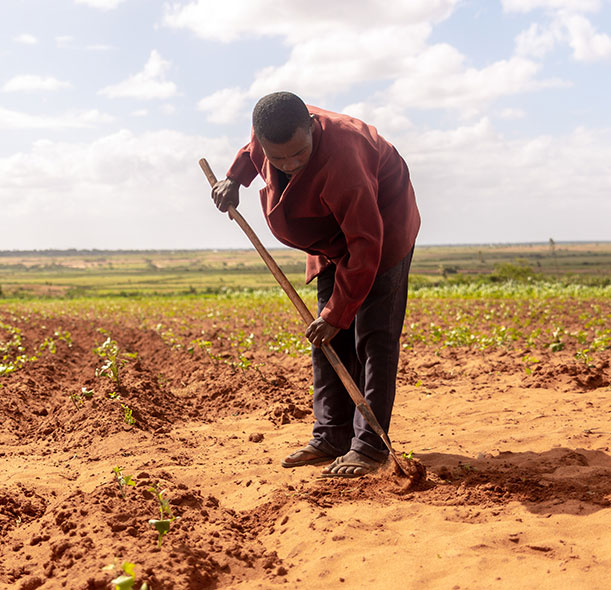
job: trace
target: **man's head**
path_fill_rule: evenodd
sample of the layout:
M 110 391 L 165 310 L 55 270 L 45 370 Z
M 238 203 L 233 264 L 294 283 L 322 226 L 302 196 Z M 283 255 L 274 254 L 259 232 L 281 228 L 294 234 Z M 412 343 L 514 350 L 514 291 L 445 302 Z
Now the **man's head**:
M 272 165 L 290 175 L 295 174 L 305 167 L 310 158 L 312 151 L 312 119 L 304 102 L 297 96 L 289 92 L 276 92 L 262 97 L 257 103 L 253 111 L 253 126 L 255 134 L 262 146 L 266 156 Z

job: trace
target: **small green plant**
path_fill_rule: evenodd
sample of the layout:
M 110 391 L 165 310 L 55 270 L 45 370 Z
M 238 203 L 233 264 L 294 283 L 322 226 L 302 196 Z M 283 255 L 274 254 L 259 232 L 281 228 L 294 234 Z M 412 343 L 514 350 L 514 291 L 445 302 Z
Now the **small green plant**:
M 69 396 L 72 402 L 77 410 L 81 408 L 84 404 L 83 398 L 82 398 L 80 394 L 76 393 L 70 393 Z
M 522 361 L 525 365 L 525 371 L 527 375 L 531 375 L 533 371 L 532 366 L 540 362 L 539 359 L 538 359 L 527 354 L 522 359 Z
M 304 354 L 311 354 L 311 345 L 304 337 L 299 334 L 295 334 L 284 330 L 280 330 L 273 335 L 273 340 L 268 342 L 267 345 L 268 349 L 272 352 L 280 352 L 295 357 Z
M 124 561 L 121 566 L 122 574 L 110 581 L 113 586 L 113 590 L 132 590 L 136 581 L 136 576 L 135 572 L 136 564 L 130 562 Z M 116 563 L 103 567 L 103 571 L 114 571 L 118 569 Z M 140 590 L 148 590 L 148 586 L 147 582 L 143 582 L 140 587 Z
M 408 453 L 403 452 L 402 454 L 402 458 L 411 461 L 413 458 L 413 450 L 412 450 Z
M 121 406 L 124 411 L 124 422 L 129 425 L 133 425 L 136 421 L 134 417 L 133 416 L 133 411 L 127 404 L 121 403 Z
M 166 490 L 159 490 L 159 484 L 154 484 L 147 489 L 155 496 L 158 502 L 160 511 L 160 519 L 150 519 L 147 523 L 158 531 L 158 547 L 162 547 L 162 540 L 164 535 L 168 533 L 171 527 L 171 523 L 177 518 L 172 513 L 168 500 L 162 497 Z
M 553 331 L 552 335 L 553 341 L 549 345 L 550 350 L 553 352 L 557 352 L 562 351 L 565 347 L 565 343 L 561 340 L 561 336 L 566 332 L 563 329 L 558 327 Z
M 80 393 L 71 393 L 69 396 L 72 402 L 77 409 L 83 408 L 85 399 L 91 399 L 93 396 L 93 390 L 89 390 L 83 386 Z
M 585 349 L 579 350 L 575 353 L 575 359 L 584 363 L 588 367 L 594 367 L 593 357 L 589 353 L 589 349 Z
M 120 390 L 120 369 L 132 359 L 137 358 L 137 353 L 122 352 L 117 342 L 108 336 L 102 344 L 94 349 L 95 354 L 100 358 L 105 360 L 102 366 L 96 369 L 96 376 L 102 376 L 110 378 L 117 386 Z
M 196 338 L 190 342 L 187 348 L 187 352 L 190 354 L 194 353 L 196 347 L 197 347 L 206 354 L 207 358 L 214 363 L 222 358 L 220 355 L 215 355 L 211 350 L 212 346 L 212 342 L 201 338 Z
M 260 370 L 260 368 L 264 364 L 258 364 L 254 363 L 244 355 L 240 354 L 238 357 L 238 362 L 227 362 L 231 366 L 235 368 L 239 368 L 242 372 L 246 373 L 249 369 L 253 369 L 264 381 L 268 381 Z
M 44 341 L 40 344 L 39 349 L 42 353 L 45 349 L 48 349 L 51 354 L 55 354 L 57 351 L 57 346 L 55 340 L 51 337 L 46 337 Z
M 113 469 L 113 472 L 117 481 L 122 497 L 124 498 L 126 497 L 125 492 L 125 487 L 135 487 L 136 483 L 135 482 L 130 475 L 124 474 L 122 470 L 123 468 L 119 466 L 115 466 Z

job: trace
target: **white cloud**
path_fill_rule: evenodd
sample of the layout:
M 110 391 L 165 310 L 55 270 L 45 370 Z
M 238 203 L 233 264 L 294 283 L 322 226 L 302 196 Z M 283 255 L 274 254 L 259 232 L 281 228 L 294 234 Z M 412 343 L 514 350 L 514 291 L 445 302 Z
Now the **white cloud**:
M 91 7 L 103 10 L 111 10 L 116 8 L 126 0 L 74 0 L 76 4 L 82 4 L 87 5 Z
M 579 61 L 592 61 L 611 58 L 611 38 L 608 34 L 597 33 L 594 27 L 586 17 L 576 15 L 564 15 L 561 17 L 568 36 L 568 42 L 573 50 L 574 58 Z
M 500 113 L 500 117 L 503 119 L 512 120 L 523 119 L 526 115 L 525 111 L 521 109 L 511 108 L 504 108 Z
M 356 9 L 353 0 L 312 0 L 308 2 L 287 2 L 283 0 L 236 0 L 224 3 L 220 11 L 217 0 L 196 0 L 186 4 L 166 3 L 164 22 L 171 27 L 189 29 L 202 38 L 227 42 L 248 37 L 274 36 L 286 38 L 293 45 L 316 37 L 321 39 L 339 29 L 367 31 L 373 28 L 381 28 L 389 26 L 436 22 L 448 18 L 459 0 L 395 0 L 389 3 L 385 0 L 360 0 Z
M 25 75 L 18 75 L 7 81 L 2 87 L 2 92 L 17 92 L 40 91 L 53 91 L 71 87 L 70 83 L 56 79 L 56 78 L 47 76 Z
M 430 33 L 430 26 L 423 24 L 409 27 L 388 27 L 360 32 L 348 30 L 336 30 L 323 37 L 314 37 L 295 46 L 287 62 L 283 65 L 266 67 L 256 73 L 255 79 L 247 90 L 235 87 L 222 89 L 202 99 L 198 104 L 199 109 L 208 114 L 208 120 L 217 123 L 228 123 L 247 116 L 247 111 L 259 97 L 270 92 L 289 88 L 303 97 L 306 102 L 313 102 L 339 93 L 364 80 L 390 80 L 405 71 L 414 56 L 425 47 L 425 40 Z
M 409 64 L 410 60 L 423 50 L 431 29 L 429 25 L 420 24 L 412 26 L 390 26 L 361 31 L 346 29 L 338 29 L 322 37 L 313 37 L 295 46 L 287 62 L 281 66 L 264 68 L 256 74 L 256 79 L 249 90 L 249 96 L 255 97 L 280 89 L 289 88 L 311 99 L 335 95 L 364 80 L 386 80 L 401 74 Z
M 600 11 L 601 3 L 594 1 L 549 1 L 504 0 L 503 4 L 507 12 L 529 12 L 537 8 L 547 8 L 548 20 L 545 24 L 534 23 L 526 30 L 519 34 L 516 40 L 516 53 L 522 56 L 543 57 L 558 45 L 563 43 L 569 45 L 573 51 L 574 60 L 591 62 L 598 60 L 611 59 L 611 37 L 607 34 L 598 32 L 593 24 L 583 13 Z
M 377 126 L 378 130 L 383 130 L 382 135 L 390 140 L 396 134 L 400 134 L 411 128 L 413 124 L 406 115 L 401 105 L 391 104 L 384 104 L 377 106 L 367 102 L 361 102 L 348 105 L 342 109 L 342 112 Z
M 386 101 L 409 108 L 430 109 L 449 109 L 458 111 L 463 117 L 475 116 L 495 100 L 505 96 L 527 92 L 548 87 L 567 85 L 559 80 L 537 80 L 536 76 L 541 66 L 533 61 L 517 57 L 495 62 L 481 69 L 466 67 L 464 57 L 452 47 L 445 45 L 437 45 L 431 47 L 410 62 L 410 67 L 386 90 L 376 96 L 378 102 Z
M 600 10 L 601 6 L 601 0 L 501 0 L 503 8 L 506 12 L 516 12 L 527 13 L 539 9 L 544 9 L 552 11 L 562 10 L 576 12 L 594 12 Z
M 216 92 L 202 99 L 198 103 L 198 109 L 208 114 L 208 120 L 214 123 L 221 124 L 234 122 L 238 119 L 243 118 L 248 100 L 247 96 L 238 88 L 227 88 Z
M 34 36 L 30 34 L 24 33 L 14 37 L 14 41 L 24 44 L 33 45 L 38 43 L 38 39 Z
M 107 124 L 114 120 L 111 116 L 94 109 L 90 110 L 64 114 L 58 116 L 38 115 L 33 115 L 0 107 L 0 129 L 54 129 L 98 127 L 96 126 Z
M 0 159 L 0 207 L 7 222 L 0 233 L 0 249 L 68 247 L 130 248 L 227 247 L 240 243 L 245 246 L 247 242 L 239 228 L 216 210 L 210 198 L 210 188 L 198 164 L 199 158 L 206 157 L 220 178 L 233 155 L 234 147 L 227 138 L 212 139 L 168 130 L 139 134 L 123 130 L 87 143 L 70 143 L 50 141 L 37 141 L 30 150 Z M 251 218 L 258 214 L 259 220 L 253 220 L 253 226 L 260 236 L 267 235 L 255 191 L 243 193 L 242 213 Z
M 15 248 L 81 247 L 118 248 L 239 247 L 242 232 L 216 211 L 209 198 L 210 190 L 196 160 L 206 156 L 220 179 L 235 152 L 235 142 L 226 138 L 210 139 L 166 130 L 138 135 L 124 129 L 88 144 L 39 141 L 28 151 L 0 159 L 0 204 L 5 218 L 10 220 L 0 235 L 0 249 Z M 475 123 L 447 131 L 424 131 L 413 127 L 393 142 L 408 161 L 423 219 L 420 243 L 489 242 L 520 241 L 579 239 L 608 239 L 608 221 L 611 215 L 611 178 L 607 172 L 611 154 L 611 129 L 596 131 L 580 129 L 561 137 L 542 136 L 510 141 L 496 131 L 489 120 L 484 117 Z M 255 189 L 242 192 L 240 210 L 267 244 L 278 245 L 265 229 Z M 508 228 L 499 233 L 499 219 Z
M 561 37 L 561 33 L 558 27 L 544 27 L 534 22 L 529 28 L 518 35 L 516 39 L 516 53 L 518 56 L 527 57 L 542 58 L 553 49 Z
M 246 88 L 226 88 L 202 99 L 198 107 L 215 123 L 226 123 L 246 116 L 246 107 L 266 93 L 289 88 L 308 102 L 319 103 L 348 91 L 362 82 L 386 83 L 390 86 L 374 97 L 370 109 L 396 129 L 400 123 L 409 124 L 405 112 L 408 108 L 456 110 L 463 118 L 477 116 L 499 97 L 568 84 L 556 79 L 537 79 L 542 66 L 531 59 L 549 50 L 555 41 L 553 36 L 547 40 L 547 30 L 533 29 L 522 36 L 516 56 L 494 62 L 481 69 L 470 66 L 465 56 L 448 44 L 439 43 L 431 45 L 429 41 L 433 23 L 450 15 L 456 2 L 394 2 L 388 10 L 380 10 L 379 0 L 369 0 L 359 4 L 359 10 L 347 11 L 347 2 L 333 3 L 330 9 L 318 11 L 306 4 L 288 14 L 278 0 L 259 0 L 242 7 L 243 11 L 223 10 L 220 23 L 208 18 L 209 2 L 199 1 L 167 9 L 166 22 L 172 26 L 190 28 L 203 37 L 230 39 L 246 32 L 246 24 L 253 35 L 278 35 L 291 49 L 288 60 L 281 65 L 264 67 L 256 73 L 253 82 Z M 268 19 L 268 9 L 275 13 Z
M 93 44 L 87 46 L 86 49 L 92 51 L 109 51 L 115 48 L 111 45 L 105 44 Z
M 175 83 L 165 80 L 165 73 L 170 67 L 170 62 L 162 59 L 160 55 L 156 50 L 152 50 L 148 60 L 142 71 L 115 85 L 108 86 L 99 91 L 99 94 L 103 94 L 110 98 L 133 98 L 145 100 L 156 99 L 165 99 L 177 95 L 177 89 Z
M 62 49 L 70 47 L 72 44 L 74 39 L 72 36 L 68 35 L 63 35 L 59 36 L 56 36 L 55 39 L 56 44 L 58 48 L 62 48 Z
M 162 113 L 169 116 L 169 115 L 173 115 L 176 111 L 176 107 L 173 104 L 167 103 L 160 106 L 159 109 Z
M 420 243 L 446 243 L 454 241 L 477 243 L 505 241 L 544 241 L 548 239 L 583 240 L 609 239 L 608 220 L 611 216 L 611 177 L 607 172 L 611 154 L 611 128 L 598 131 L 578 129 L 564 136 L 556 137 L 542 135 L 520 140 L 508 140 L 495 130 L 488 119 L 484 118 L 473 125 L 446 131 L 411 132 L 395 143 L 409 165 L 423 219 Z M 500 238 L 499 227 L 500 219 L 504 227 Z

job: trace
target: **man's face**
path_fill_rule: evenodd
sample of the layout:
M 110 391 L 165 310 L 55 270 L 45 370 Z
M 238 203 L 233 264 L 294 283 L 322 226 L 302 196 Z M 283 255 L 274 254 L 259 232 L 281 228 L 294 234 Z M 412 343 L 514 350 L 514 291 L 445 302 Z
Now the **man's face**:
M 267 158 L 273 166 L 291 176 L 302 170 L 308 162 L 312 153 L 312 130 L 313 122 L 307 127 L 298 127 L 290 140 L 285 143 L 280 144 L 272 143 L 263 137 L 259 139 L 262 147 Z

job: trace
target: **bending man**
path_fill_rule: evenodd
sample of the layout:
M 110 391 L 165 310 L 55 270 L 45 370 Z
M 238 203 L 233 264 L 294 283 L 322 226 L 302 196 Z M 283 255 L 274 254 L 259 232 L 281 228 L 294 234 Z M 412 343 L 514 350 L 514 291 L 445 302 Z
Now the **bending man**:
M 264 215 L 273 234 L 283 243 L 307 252 L 306 283 L 317 277 L 318 317 L 305 331 L 312 346 L 315 421 L 312 439 L 307 446 L 287 456 L 281 464 L 285 467 L 332 463 L 323 469 L 323 477 L 357 477 L 373 471 L 387 459 L 387 450 L 382 440 L 369 426 L 360 414 L 320 348 L 322 343 L 331 343 L 362 392 L 384 430 L 388 432 L 395 395 L 400 336 L 405 314 L 409 269 L 420 220 L 407 165 L 393 146 L 378 134 L 376 129 L 354 118 L 305 105 L 300 98 L 290 92 L 278 92 L 260 98 L 253 111 L 253 130 L 250 142 L 239 151 L 224 180 L 214 187 L 212 196 L 220 211 L 226 211 L 229 204 L 239 205 L 239 185 L 248 186 L 258 174 L 265 180 L 266 186 L 260 193 Z

